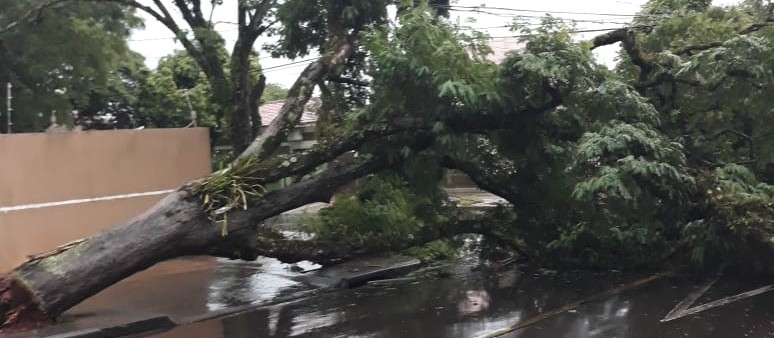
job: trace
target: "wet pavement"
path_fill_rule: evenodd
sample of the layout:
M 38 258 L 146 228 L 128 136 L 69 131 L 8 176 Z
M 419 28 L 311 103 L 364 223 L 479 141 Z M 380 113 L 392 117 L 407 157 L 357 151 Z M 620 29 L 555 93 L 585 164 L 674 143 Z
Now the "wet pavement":
M 19 335 L 0 335 L 0 337 L 119 337 L 203 321 L 235 313 L 248 311 L 267 304 L 285 303 L 322 293 L 363 284 L 372 279 L 399 277 L 420 267 L 419 260 L 400 256 L 390 256 L 359 259 L 328 268 L 306 262 L 294 264 L 284 264 L 274 259 L 262 257 L 253 262 L 236 261 L 201 257 L 184 258 L 162 263 L 112 286 L 65 313 L 56 325 Z
M 610 272 L 583 272 L 577 271 L 547 274 L 514 270 L 496 275 L 460 272 L 449 278 L 423 280 L 390 287 L 363 287 L 319 295 L 287 303 L 258 308 L 237 314 L 191 324 L 152 336 L 156 338 L 180 338 L 215 337 L 232 338 L 267 337 L 488 337 L 504 328 L 527 322 L 526 327 L 500 335 L 504 337 L 561 337 L 699 337 L 774 337 L 774 293 L 765 293 L 667 322 L 660 322 L 680 301 L 703 286 L 707 280 L 681 276 L 668 276 L 636 288 L 613 294 L 556 312 L 551 311 L 565 305 L 592 297 L 609 289 L 627 285 L 648 275 Z M 771 279 L 724 276 L 696 301 L 697 305 L 769 284 Z
M 203 257 L 192 257 L 165 262 L 137 274 L 97 294 L 65 313 L 59 324 L 40 330 L 29 332 L 18 337 L 44 337 L 67 334 L 73 336 L 99 328 L 107 328 L 124 324 L 140 322 L 135 331 L 146 331 L 164 319 L 168 322 L 183 324 L 208 319 L 264 304 L 294 299 L 314 292 L 318 287 L 295 281 L 304 273 L 296 271 L 315 267 L 301 264 L 299 269 L 294 269 L 273 259 L 261 258 L 253 263 Z M 148 324 L 142 322 L 156 320 Z
M 341 284 L 331 277 L 338 275 L 311 265 L 289 266 L 268 258 L 249 263 L 203 258 L 191 258 L 162 264 L 109 288 L 68 312 L 61 324 L 17 337 L 114 337 L 121 336 L 167 338 L 328 337 L 383 337 L 387 338 L 430 337 L 533 337 L 537 338 L 604 337 L 660 338 L 681 337 L 774 337 L 774 292 L 768 292 L 773 278 L 728 276 L 699 278 L 679 275 L 660 276 L 652 273 L 639 273 L 572 271 L 558 272 L 516 267 L 495 273 L 484 270 L 471 271 L 469 263 L 445 269 L 444 278 L 401 278 L 392 283 L 367 284 L 353 288 L 335 290 L 327 287 Z M 341 275 L 361 275 L 372 268 L 391 264 L 390 260 L 372 259 L 336 268 Z M 758 289 L 760 294 L 750 296 L 744 292 Z M 407 259 L 396 266 L 415 265 Z M 663 321 L 668 313 L 677 319 Z
M 625 273 L 613 271 L 545 271 L 513 266 L 504 271 L 471 270 L 471 261 L 444 270 L 444 278 L 401 278 L 362 285 L 368 278 L 393 278 L 418 267 L 416 261 L 403 258 L 364 259 L 325 270 L 310 264 L 288 265 L 269 258 L 261 258 L 253 263 L 210 258 L 186 258 L 163 263 L 116 284 L 67 312 L 60 323 L 48 328 L 10 337 L 44 337 L 67 338 L 82 337 L 224 338 L 299 337 L 364 337 L 403 338 L 419 337 L 628 338 L 655 338 L 689 337 L 701 338 L 774 337 L 774 281 L 773 277 L 705 276 L 670 275 L 644 283 L 655 273 Z M 503 202 L 485 194 L 462 191 L 457 201 L 473 207 L 486 207 Z M 272 225 L 290 232 L 306 210 L 273 219 Z M 378 271 L 384 267 L 393 267 L 391 272 Z

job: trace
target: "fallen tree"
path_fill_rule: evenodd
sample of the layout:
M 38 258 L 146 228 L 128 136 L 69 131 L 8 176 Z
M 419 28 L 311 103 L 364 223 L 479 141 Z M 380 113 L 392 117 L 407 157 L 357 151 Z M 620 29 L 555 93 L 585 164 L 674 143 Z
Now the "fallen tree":
M 762 66 L 772 61 L 770 21 L 731 9 L 679 7 L 662 21 L 623 28 L 582 43 L 571 40 L 572 29 L 550 18 L 536 31 L 525 29 L 525 47 L 498 64 L 485 60 L 488 53 L 483 37 L 466 34 L 425 6 L 403 10 L 398 24 L 386 23 L 386 2 L 363 9 L 361 3 L 326 2 L 320 12 L 295 11 L 291 0 L 277 14 L 289 32 L 298 33 L 297 23 L 325 18 L 325 30 L 306 40 L 289 33 L 283 47 L 294 56 L 319 47 L 322 56 L 306 67 L 292 87 L 280 114 L 230 167 L 183 186 L 141 215 L 89 238 L 35 257 L 0 278 L 0 329 L 15 330 L 52 321 L 69 308 L 118 281 L 159 262 L 184 255 L 207 255 L 248 260 L 267 255 L 289 262 L 304 260 L 333 263 L 368 253 L 399 249 L 465 233 L 476 233 L 539 263 L 629 267 L 659 263 L 670 258 L 707 265 L 727 257 L 742 265 L 770 252 L 774 225 L 774 192 L 767 169 L 772 163 L 770 117 L 772 70 Z M 388 169 L 418 195 L 425 186 L 437 187 L 444 168 L 463 171 L 482 188 L 506 199 L 512 205 L 476 218 L 449 211 L 450 205 L 434 203 L 440 209 L 406 210 L 415 226 L 407 232 L 389 233 L 389 241 L 375 242 L 383 233 L 360 226 L 364 240 L 336 237 L 337 228 L 355 227 L 331 212 L 328 225 L 310 240 L 290 239 L 260 223 L 265 219 L 313 202 L 328 202 L 339 189 L 353 181 Z M 332 119 L 318 145 L 304 154 L 278 154 L 279 147 L 296 123 L 317 86 L 331 105 L 343 109 Z M 676 24 L 708 25 L 697 19 L 720 20 L 729 26 L 722 32 L 701 38 L 697 44 L 677 41 L 671 29 Z M 624 61 L 616 74 L 593 62 L 591 49 L 621 41 Z M 267 191 L 269 184 L 288 178 L 294 182 L 286 187 Z M 739 85 L 746 89 L 744 111 L 736 105 Z M 701 119 L 710 111 L 724 116 L 715 120 Z M 355 198 L 365 201 L 372 197 L 362 193 Z M 358 12 L 357 21 L 343 14 Z M 725 138 L 719 147 L 715 138 Z

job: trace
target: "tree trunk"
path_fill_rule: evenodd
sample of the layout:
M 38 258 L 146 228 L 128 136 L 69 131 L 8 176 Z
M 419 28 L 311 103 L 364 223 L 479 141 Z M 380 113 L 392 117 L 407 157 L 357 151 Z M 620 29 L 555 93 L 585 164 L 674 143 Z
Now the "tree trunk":
M 251 117 L 251 126 L 252 136 L 251 141 L 259 136 L 262 125 L 262 121 L 259 110 L 260 102 L 266 87 L 266 77 L 262 74 L 258 78 L 258 83 L 253 86 L 247 101 L 247 108 Z M 249 146 L 249 142 L 245 147 Z
M 134 273 L 145 269 L 163 260 L 191 253 L 202 238 L 200 229 L 211 226 L 201 209 L 199 201 L 186 192 L 181 190 L 169 195 L 151 209 L 119 226 L 112 228 L 69 248 L 65 247 L 37 257 L 21 265 L 4 278 L 21 284 L 29 294 L 20 297 L 28 304 L 14 304 L 0 312 L 0 320 L 3 328 L 29 324 L 18 321 L 27 319 L 14 317 L 15 307 L 37 307 L 49 322 L 67 309 L 79 303 L 90 296 Z
M 200 202 L 183 189 L 168 196 L 148 211 L 121 225 L 110 229 L 71 247 L 60 249 L 33 259 L 16 268 L 9 276 L 18 281 L 34 294 L 33 298 L 40 310 L 52 318 L 97 292 L 133 274 L 166 259 L 194 253 L 197 245 L 201 245 L 205 234 L 201 230 L 212 227 L 206 216 L 201 210 Z
M 240 36 L 235 45 L 231 59 L 231 81 L 233 85 L 233 89 L 231 101 L 232 103 L 231 136 L 234 154 L 241 154 L 249 145 L 253 141 L 252 132 L 252 117 L 254 113 L 251 109 L 250 99 L 251 95 L 250 70 L 250 52 L 252 48 L 252 44 L 245 44 L 245 37 Z M 241 35 L 245 35 L 247 32 L 240 31 Z
M 379 170 L 389 164 L 382 160 L 358 161 L 354 160 L 334 165 L 315 178 L 300 182 L 283 189 L 268 193 L 253 203 L 249 209 L 231 212 L 229 216 L 228 234 L 224 236 L 220 225 L 213 222 L 203 210 L 201 197 L 196 195 L 194 185 L 188 185 L 171 194 L 144 213 L 118 226 L 106 230 L 88 239 L 70 244 L 34 258 L 5 275 L 0 275 L 0 331 L 14 331 L 52 322 L 63 312 L 102 290 L 133 274 L 162 261 L 186 255 L 211 255 L 231 258 L 252 259 L 265 254 L 283 255 L 281 248 L 292 248 L 263 240 L 257 244 L 254 235 L 261 221 L 284 212 L 310 203 L 327 201 L 339 187 L 361 176 Z M 274 236 L 272 240 L 282 242 L 283 238 Z M 302 258 L 300 255 L 284 255 Z M 261 229 L 271 233 L 272 229 Z

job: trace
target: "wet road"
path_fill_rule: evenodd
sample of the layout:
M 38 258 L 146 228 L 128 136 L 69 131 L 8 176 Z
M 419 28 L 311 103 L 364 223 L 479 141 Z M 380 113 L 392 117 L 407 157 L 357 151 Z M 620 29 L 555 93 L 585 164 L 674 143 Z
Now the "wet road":
M 513 270 L 503 274 L 462 273 L 450 278 L 422 281 L 391 287 L 364 287 L 321 295 L 286 304 L 265 307 L 221 318 L 186 325 L 151 337 L 160 338 L 181 338 L 314 337 L 483 337 L 499 329 L 527 321 L 535 321 L 530 325 L 506 334 L 501 337 L 559 338 L 564 337 L 630 337 L 634 338 L 671 337 L 774 337 L 774 292 L 757 295 L 667 322 L 660 322 L 678 303 L 706 283 L 707 279 L 694 279 L 686 277 L 664 277 L 639 288 L 603 297 L 539 320 L 535 319 L 565 305 L 642 278 L 643 274 L 572 272 L 545 274 Z M 692 304 L 699 305 L 772 283 L 771 279 L 725 276 Z

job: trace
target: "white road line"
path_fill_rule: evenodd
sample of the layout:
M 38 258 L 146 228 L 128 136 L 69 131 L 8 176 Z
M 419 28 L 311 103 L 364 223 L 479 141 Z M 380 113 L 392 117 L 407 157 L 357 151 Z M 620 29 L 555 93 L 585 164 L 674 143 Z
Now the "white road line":
M 695 292 L 690 294 L 666 315 L 660 322 L 667 322 L 687 316 L 699 313 L 703 311 L 728 304 L 733 302 L 752 297 L 774 290 L 774 284 L 767 285 L 756 289 L 723 298 L 692 307 L 690 307 L 693 303 L 705 293 L 718 281 L 720 276 L 712 280 Z
M 659 321 L 666 322 L 684 316 L 684 313 L 703 295 L 721 278 L 721 274 L 718 274 L 716 277 L 705 284 L 700 288 L 694 292 L 690 293 L 687 297 L 680 302 L 662 319 Z
M 0 207 L 0 213 L 7 213 L 17 211 L 55 207 L 80 204 L 103 201 L 109 201 L 151 196 L 164 195 L 176 191 L 173 189 L 168 190 L 163 190 L 146 192 L 125 194 L 90 198 L 76 199 L 61 201 L 41 203 L 30 204 L 2 207 Z
M 774 290 L 774 283 L 769 285 L 765 286 L 752 290 L 738 294 L 713 301 L 700 305 L 691 308 L 684 311 L 673 318 L 668 320 L 671 320 L 694 314 L 710 309 L 721 306 L 744 299 L 752 297 Z

